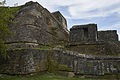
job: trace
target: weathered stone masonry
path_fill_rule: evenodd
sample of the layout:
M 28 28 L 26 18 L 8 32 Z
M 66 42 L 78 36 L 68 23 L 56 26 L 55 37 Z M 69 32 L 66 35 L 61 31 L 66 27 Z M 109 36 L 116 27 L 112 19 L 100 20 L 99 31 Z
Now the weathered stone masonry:
M 108 30 L 106 31 L 98 31 L 98 40 L 101 41 L 118 41 L 118 37 L 117 30 Z
M 21 43 L 26 43 L 29 47 L 29 45 L 35 47 L 33 46 L 37 47 L 39 44 L 48 45 L 53 44 L 60 41 L 60 40 L 65 41 L 69 40 L 68 39 L 68 31 L 65 29 L 64 28 L 62 24 L 61 23 L 63 22 L 58 22 L 60 21 L 56 19 L 56 17 L 45 8 L 40 5 L 39 3 L 35 2 L 31 2 L 33 1 L 29 2 L 22 6 L 20 6 L 19 10 L 16 12 L 15 17 L 13 20 L 14 21 L 17 23 L 9 23 L 8 28 L 12 31 L 10 32 L 14 32 L 9 36 L 7 43 L 13 43 L 17 45 L 21 45 Z M 31 43 L 33 44 L 28 44 Z M 38 44 L 37 46 L 35 45 Z
M 67 22 L 63 15 L 58 11 L 52 13 L 58 21 L 62 24 L 65 29 L 67 29 Z
M 103 41 L 118 41 L 118 35 L 116 30 L 111 30 L 101 31 L 97 31 L 97 25 L 95 24 L 88 24 L 84 25 L 79 25 L 73 26 L 70 30 L 70 42 L 75 42 L 73 43 L 78 42 L 88 42 Z
M 88 24 L 86 25 L 79 25 L 73 26 L 70 30 L 70 42 L 84 42 L 82 41 L 87 42 L 93 42 L 97 41 L 97 24 Z
M 107 73 L 112 74 L 114 74 L 120 72 L 120 59 L 119 55 L 120 51 L 120 43 L 118 40 L 118 36 L 116 31 L 97 31 L 97 24 L 93 24 L 79 25 L 73 26 L 70 30 L 70 34 L 69 36 L 69 31 L 67 29 L 67 22 L 60 12 L 58 12 L 50 13 L 46 8 L 42 7 L 39 3 L 31 1 L 20 7 L 18 11 L 15 15 L 15 19 L 13 20 L 17 23 L 11 23 L 7 26 L 13 33 L 13 34 L 9 36 L 8 41 L 5 43 L 11 46 L 11 50 L 7 52 L 10 58 L 5 60 L 0 54 L 0 73 L 13 74 L 28 74 L 32 73 L 48 71 L 49 72 L 57 72 L 62 71 L 73 72 L 76 74 L 99 75 L 103 75 Z M 53 48 L 46 50 L 40 48 L 44 46 L 47 47 L 49 46 Z M 61 49 L 55 50 L 57 46 L 63 47 L 66 49 Z M 63 46 L 63 42 L 68 42 L 68 44 Z M 55 44 L 60 41 L 59 45 Z
M 81 54 L 77 52 L 68 51 L 52 50 L 44 50 L 26 49 L 22 49 L 24 50 L 20 50 L 10 51 L 10 59 L 6 60 L 2 59 L 0 55 L 0 73 L 15 74 L 29 74 L 37 72 L 44 72 L 48 71 L 52 72 L 63 71 L 74 72 L 75 74 L 79 74 L 96 75 L 103 75 L 107 73 L 112 74 L 119 72 L 120 68 L 119 62 L 120 64 L 120 58 L 118 57 L 111 56 L 105 57 L 101 57 L 89 55 Z

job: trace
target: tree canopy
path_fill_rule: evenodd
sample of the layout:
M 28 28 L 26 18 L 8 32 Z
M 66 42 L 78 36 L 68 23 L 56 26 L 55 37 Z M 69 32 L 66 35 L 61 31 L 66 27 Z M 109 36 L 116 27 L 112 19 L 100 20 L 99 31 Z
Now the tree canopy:
M 4 1 L 0 2 L 0 5 L 4 6 L 6 4 L 6 0 L 2 0 Z
M 6 56 L 6 52 L 8 49 L 8 47 L 5 43 L 7 40 L 8 35 L 11 33 L 9 29 L 8 28 L 8 24 L 7 26 L 8 22 L 12 22 L 13 21 L 9 19 L 12 18 L 14 18 L 14 14 L 18 8 L 13 7 L 9 8 L 11 7 L 5 7 L 4 5 L 6 1 L 7 0 L 3 0 L 5 1 L 0 2 L 0 6 L 1 4 L 0 9 L 0 54 L 2 54 L 5 58 Z

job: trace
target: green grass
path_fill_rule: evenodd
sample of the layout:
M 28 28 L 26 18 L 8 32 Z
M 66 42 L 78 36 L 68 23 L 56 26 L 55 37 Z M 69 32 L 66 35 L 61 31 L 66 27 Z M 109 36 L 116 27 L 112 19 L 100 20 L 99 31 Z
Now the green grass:
M 8 75 L 0 75 L 0 80 L 96 80 L 96 79 L 80 79 L 80 78 L 68 78 L 69 77 L 57 76 L 57 75 L 53 75 L 52 73 L 51 75 L 45 74 L 44 75 L 33 75 L 31 76 L 29 75 L 29 76 L 8 76 Z M 98 79 L 97 79 L 98 80 Z
M 49 46 L 43 46 L 39 49 L 42 50 L 52 50 L 53 48 Z

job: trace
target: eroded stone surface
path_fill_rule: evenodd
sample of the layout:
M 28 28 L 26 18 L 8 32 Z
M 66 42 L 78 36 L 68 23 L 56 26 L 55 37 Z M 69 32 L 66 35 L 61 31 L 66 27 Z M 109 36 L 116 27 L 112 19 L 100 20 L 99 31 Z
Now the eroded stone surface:
M 34 43 L 48 45 L 56 43 L 60 41 L 68 41 L 68 32 L 64 27 L 59 20 L 52 15 L 48 10 L 43 7 L 38 3 L 36 2 L 31 2 L 33 1 L 26 3 L 25 5 L 21 6 L 17 13 L 15 15 L 15 19 L 12 21 L 15 21 L 15 23 L 10 23 L 8 26 L 8 27 L 11 31 L 12 32 L 13 32 L 10 37 L 9 37 L 7 42 L 12 43 L 12 42 L 17 43 L 21 42 Z
M 62 24 L 65 29 L 67 29 L 67 22 L 63 15 L 58 11 L 52 13 L 58 21 Z
M 93 42 L 97 41 L 97 24 L 89 24 L 85 25 L 79 25 L 73 26 L 70 30 L 70 42 Z
M 97 36 L 97 26 L 96 24 L 92 24 L 73 26 L 70 30 L 70 34 L 69 36 L 69 31 L 67 29 L 67 24 L 65 19 L 61 14 L 60 12 L 51 13 L 46 9 L 36 2 L 29 2 L 24 5 L 20 7 L 19 11 L 15 14 L 15 20 L 14 18 L 15 23 L 8 24 L 8 28 L 13 32 L 11 36 L 10 35 L 6 44 L 10 45 L 12 50 L 9 51 L 8 54 L 10 58 L 5 60 L 2 55 L 1 57 L 0 55 L 0 73 L 15 74 L 28 74 L 36 72 L 44 72 L 42 71 L 54 72 L 52 73 L 59 71 L 63 72 L 65 71 L 69 73 L 70 73 L 70 77 L 73 76 L 73 72 L 75 74 L 99 75 L 103 75 L 107 73 L 110 74 L 114 74 L 120 72 L 120 59 L 119 55 L 120 51 L 120 42 L 118 41 L 118 37 L 116 31 L 104 31 L 107 33 L 100 32 L 99 31 Z M 44 45 L 49 45 L 54 46 L 52 45 L 59 42 L 60 44 L 53 48 L 55 50 L 42 50 L 40 49 L 40 45 L 47 47 Z M 70 35 L 70 44 L 68 44 L 67 49 L 72 51 L 63 51 L 65 46 L 60 42 L 68 41 Z M 106 56 L 100 56 L 102 55 L 108 55 Z M 104 37 L 101 36 L 104 35 Z
M 120 51 L 120 42 L 119 41 L 115 41 L 111 42 L 112 41 L 109 41 L 105 42 L 98 42 L 88 43 L 90 42 L 86 43 L 72 43 L 67 46 L 67 49 L 73 51 L 80 52 L 78 53 L 86 54 L 99 55 L 97 56 L 102 55 L 119 55 Z
M 23 50 L 18 50 L 10 51 L 9 56 L 10 54 L 10 58 L 6 60 L 2 59 L 1 55 L 0 58 L 0 73 L 15 74 L 28 74 L 33 73 L 46 71 L 53 72 L 57 73 L 57 71 L 61 71 L 74 72 L 74 74 L 78 74 L 95 75 L 105 75 L 106 73 L 109 74 L 114 74 L 119 72 L 120 68 L 120 57 L 114 56 L 97 56 L 81 54 L 77 52 L 68 51 L 54 50 L 47 50 L 25 49 L 21 49 Z
M 116 30 L 108 30 L 106 31 L 98 31 L 98 40 L 101 41 L 118 41 L 118 35 Z

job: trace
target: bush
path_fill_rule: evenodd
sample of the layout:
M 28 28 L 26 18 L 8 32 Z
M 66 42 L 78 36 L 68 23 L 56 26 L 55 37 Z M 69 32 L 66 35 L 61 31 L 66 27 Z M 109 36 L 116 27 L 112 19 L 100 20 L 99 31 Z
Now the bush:
M 7 57 L 7 55 L 6 55 L 7 53 L 6 52 L 8 50 L 8 46 L 5 43 L 7 41 L 7 38 L 9 34 L 11 34 L 10 30 L 8 29 L 7 25 L 8 25 L 8 23 L 10 23 L 14 21 L 11 20 L 12 18 L 14 18 L 14 14 L 18 10 L 18 7 L 11 7 L 11 8 L 10 7 L 0 6 L 0 54 L 3 55 L 4 57 Z M 0 2 L 0 5 L 3 5 L 1 4 L 2 2 Z M 10 18 L 11 18 L 11 19 Z

